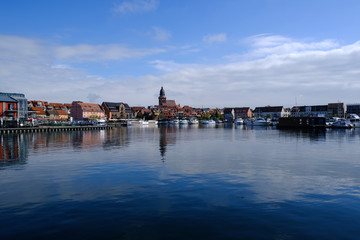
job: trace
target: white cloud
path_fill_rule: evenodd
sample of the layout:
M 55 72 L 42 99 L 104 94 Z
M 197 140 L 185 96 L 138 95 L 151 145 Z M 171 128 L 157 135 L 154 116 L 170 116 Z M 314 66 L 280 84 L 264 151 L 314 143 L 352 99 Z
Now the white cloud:
M 148 62 L 160 71 L 155 75 L 145 75 L 137 77 L 126 77 L 108 78 L 101 76 L 91 76 L 84 70 L 71 67 L 71 62 L 75 60 L 96 60 L 123 59 L 135 54 L 139 51 L 138 56 L 144 56 L 141 50 L 132 51 L 117 45 L 106 45 L 100 46 L 78 45 L 71 47 L 56 47 L 37 40 L 7 36 L 0 36 L 0 82 L 2 91 L 15 92 L 24 92 L 29 99 L 41 99 L 53 102 L 70 102 L 74 100 L 88 101 L 88 97 L 96 97 L 97 101 L 122 101 L 134 105 L 151 105 L 156 104 L 160 86 L 164 86 L 169 99 L 175 99 L 177 103 L 184 105 L 218 107 L 231 106 L 246 106 L 283 105 L 289 107 L 294 105 L 296 96 L 299 104 L 324 104 L 339 100 L 347 103 L 360 102 L 359 92 L 360 88 L 360 41 L 355 43 L 343 46 L 332 40 L 314 42 L 294 40 L 280 37 L 263 39 L 258 38 L 249 42 L 251 49 L 248 55 L 257 56 L 253 58 L 246 58 L 218 65 L 181 64 L 174 60 L 158 60 Z M 150 55 L 155 51 L 147 50 Z
M 206 43 L 210 44 L 217 43 L 226 42 L 227 40 L 227 35 L 223 33 L 219 33 L 221 34 L 208 35 L 204 36 L 202 40 Z
M 94 45 L 81 44 L 73 46 L 62 46 L 56 47 L 55 52 L 55 57 L 61 60 L 78 61 L 88 61 L 111 60 L 120 60 L 128 58 L 137 58 L 146 56 L 158 53 L 164 52 L 166 50 L 157 48 L 155 49 L 132 49 L 124 47 L 120 45 L 115 44 L 101 45 Z
M 113 7 L 113 11 L 120 13 L 140 13 L 145 12 L 152 11 L 156 9 L 158 5 L 159 0 L 134 0 L 130 1 L 124 1 L 119 4 L 116 4 L 114 8 Z
M 276 35 L 260 34 L 262 35 L 257 35 L 247 38 L 244 42 L 250 45 L 252 49 L 249 54 L 245 55 L 245 57 L 262 57 L 268 55 L 277 54 L 277 55 L 308 51 L 313 50 L 317 51 L 320 50 L 327 50 L 335 48 L 339 46 L 339 45 L 336 41 L 329 39 L 324 40 L 319 42 L 307 42 L 294 40 L 290 38 Z
M 167 40 L 171 37 L 171 33 L 167 31 L 166 30 L 159 27 L 153 26 L 155 27 L 152 27 L 153 32 L 150 34 L 154 40 L 162 42 Z

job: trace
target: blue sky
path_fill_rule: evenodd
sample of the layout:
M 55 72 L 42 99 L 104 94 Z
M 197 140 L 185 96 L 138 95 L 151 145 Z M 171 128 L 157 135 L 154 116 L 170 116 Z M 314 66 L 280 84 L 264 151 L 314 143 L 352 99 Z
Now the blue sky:
M 295 105 L 295 99 L 299 105 L 323 104 L 340 101 L 347 103 L 359 102 L 360 78 L 360 33 L 357 29 L 360 21 L 360 2 L 356 0 L 337 1 L 333 0 L 222 0 L 149 0 L 99 1 L 85 0 L 20 1 L 2 1 L 0 11 L 0 74 L 1 92 L 24 92 L 28 99 L 55 102 L 69 102 L 76 100 L 99 103 L 103 101 L 120 101 L 139 106 L 156 105 L 160 87 L 164 86 L 168 99 L 175 99 L 178 104 L 205 107 L 284 105 L 288 107 Z

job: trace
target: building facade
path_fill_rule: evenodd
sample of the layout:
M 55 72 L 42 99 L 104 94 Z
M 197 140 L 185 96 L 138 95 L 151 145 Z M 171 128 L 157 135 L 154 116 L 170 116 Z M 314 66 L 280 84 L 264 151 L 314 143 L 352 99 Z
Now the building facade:
M 99 104 L 88 103 L 84 103 L 80 101 L 73 101 L 72 104 L 70 116 L 74 121 L 91 120 L 99 119 L 103 119 L 105 118 L 105 114 L 101 108 Z
M 24 94 L 20 93 L 5 93 L 1 92 L 0 95 L 1 96 L 7 96 L 17 101 L 17 119 L 21 122 L 22 122 L 28 119 L 28 102 Z
M 283 106 L 268 106 L 264 107 L 256 107 L 253 112 L 253 115 L 260 117 L 269 117 L 272 119 L 277 119 L 281 117 L 288 117 L 289 113 Z
M 356 114 L 360 116 L 360 103 L 358 104 L 347 104 L 347 106 L 346 113 L 349 114 Z
M 8 96 L 4 95 L 0 95 L 0 119 L 1 117 L 2 121 L 7 120 L 17 120 L 18 118 L 18 109 L 17 111 L 18 105 L 18 101 Z
M 103 109 L 108 120 L 128 119 L 132 117 L 132 113 L 131 109 L 128 104 L 120 102 L 103 102 L 101 105 Z
M 252 116 L 252 112 L 250 108 L 251 107 L 242 107 L 238 108 L 234 108 L 235 119 L 238 118 L 243 118 L 243 119 L 247 118 L 251 118 Z

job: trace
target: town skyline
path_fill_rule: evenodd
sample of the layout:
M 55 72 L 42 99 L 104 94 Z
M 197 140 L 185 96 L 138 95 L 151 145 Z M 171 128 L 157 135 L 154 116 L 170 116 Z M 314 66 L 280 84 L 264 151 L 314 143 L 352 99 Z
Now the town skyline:
M 143 106 L 156 105 L 160 86 L 164 86 L 167 96 L 184 106 L 219 108 L 241 106 L 255 107 L 268 105 L 287 107 L 341 102 L 348 104 L 360 102 L 358 94 L 360 87 L 360 33 L 355 31 L 360 18 L 357 10 L 360 6 L 358 1 L 350 0 L 345 2 L 331 1 L 287 1 L 283 0 L 239 1 L 210 1 L 200 0 L 191 2 L 151 0 L 95 1 L 55 1 L 31 2 L 19 0 L 3 3 L 0 12 L 0 74 L 1 92 L 23 92 L 29 100 L 42 100 L 52 102 L 70 103 L 75 100 L 86 102 L 99 103 L 106 101 L 125 102 L 132 106 Z

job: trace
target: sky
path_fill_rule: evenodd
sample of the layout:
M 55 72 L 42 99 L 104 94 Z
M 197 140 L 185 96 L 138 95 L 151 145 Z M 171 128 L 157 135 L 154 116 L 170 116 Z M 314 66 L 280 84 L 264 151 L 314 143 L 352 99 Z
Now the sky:
M 175 99 L 177 104 L 198 107 L 228 107 L 285 106 L 326 104 L 333 102 L 360 103 L 360 32 L 358 28 L 360 21 L 360 1 L 356 0 L 148 0 L 35 0 L 6 0 L 1 2 L 0 13 L 0 91 L 22 93 L 30 100 L 66 103 L 80 101 L 100 104 L 104 101 L 124 102 L 132 106 L 148 106 L 158 104 L 159 88 L 164 87 L 167 99 Z

